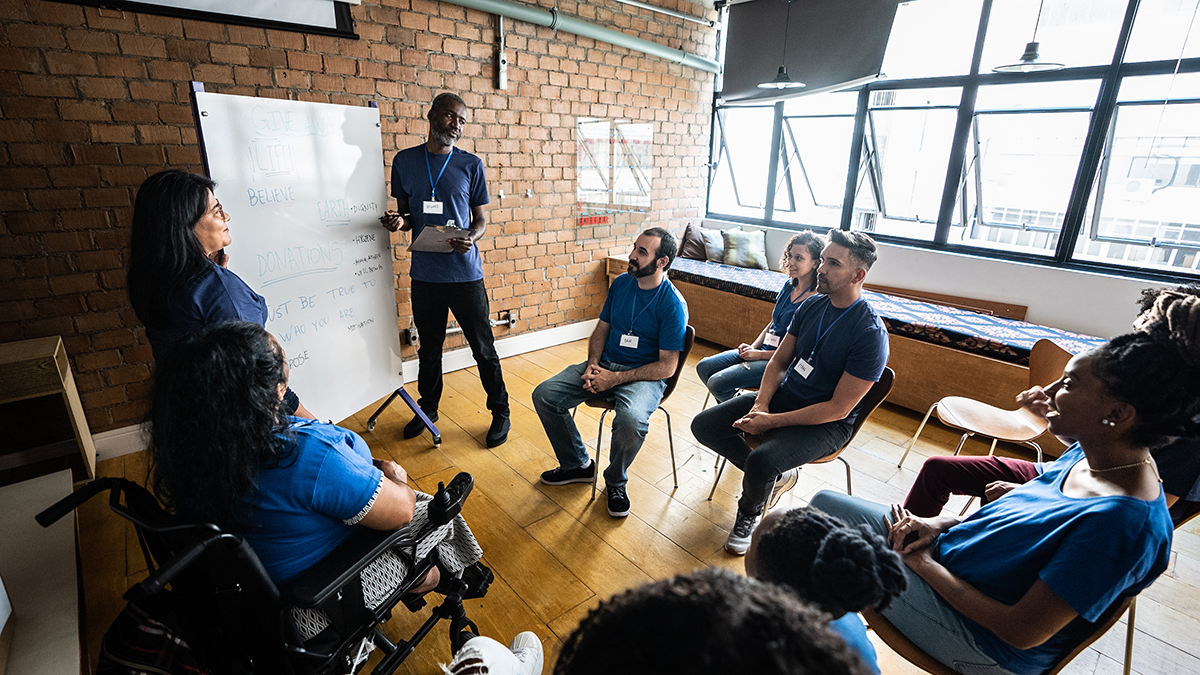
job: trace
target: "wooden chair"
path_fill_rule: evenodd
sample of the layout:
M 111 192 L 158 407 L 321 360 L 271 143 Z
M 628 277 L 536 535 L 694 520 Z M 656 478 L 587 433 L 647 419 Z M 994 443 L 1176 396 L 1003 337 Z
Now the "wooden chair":
M 669 445 L 671 458 L 674 487 L 678 488 L 678 481 L 673 444 L 673 436 L 670 414 L 662 405 L 674 391 L 687 359 L 693 346 L 695 337 L 695 329 L 689 324 L 685 330 L 684 347 L 679 357 L 674 373 L 666 380 L 667 385 L 661 398 L 657 409 L 666 414 Z M 615 397 L 608 395 L 601 395 L 585 401 L 585 405 L 603 410 L 600 419 L 596 447 L 595 465 L 597 469 L 594 475 L 592 484 L 593 490 L 591 500 L 595 500 L 599 473 L 602 434 L 604 419 L 609 411 L 615 411 L 616 406 Z
M 965 397 L 951 396 L 943 398 L 931 405 L 897 466 L 900 467 L 913 448 L 931 415 L 936 411 L 939 419 L 948 426 L 964 432 L 953 454 L 958 455 L 969 436 L 978 435 L 992 439 L 989 455 L 993 455 L 999 440 L 1031 446 L 1036 452 L 1039 463 L 1043 460 L 1042 449 L 1034 440 L 1047 430 L 1046 421 L 1022 407 L 1015 410 L 1005 410 Z M 1072 355 L 1049 340 L 1037 340 L 1030 353 L 1029 386 L 1043 386 L 1058 380 Z M 970 499 L 963 511 L 970 506 Z
M 938 661 L 915 644 L 884 616 L 871 610 L 864 610 L 862 614 L 868 625 L 887 646 L 903 658 L 924 671 L 933 675 L 959 675 L 958 671 Z M 1106 612 L 1097 623 L 1097 629 L 1090 634 L 1083 637 L 1074 648 L 1064 653 L 1062 657 L 1041 675 L 1056 675 L 1089 646 L 1107 632 L 1117 623 L 1121 616 L 1133 603 L 1135 596 L 1129 596 L 1115 602 Z
M 847 484 L 847 494 L 852 494 L 851 469 L 849 463 L 840 456 L 851 444 L 866 420 L 883 401 L 891 391 L 895 378 L 895 373 L 891 368 L 885 367 L 878 381 L 873 384 L 856 408 L 859 413 L 853 426 L 851 435 L 843 446 L 831 454 L 808 463 L 811 464 L 823 464 L 838 460 L 842 462 L 845 467 Z M 721 457 L 713 487 L 707 501 L 711 501 L 727 460 Z M 763 436 L 757 435 L 746 435 L 745 440 L 748 446 L 753 450 L 765 440 Z

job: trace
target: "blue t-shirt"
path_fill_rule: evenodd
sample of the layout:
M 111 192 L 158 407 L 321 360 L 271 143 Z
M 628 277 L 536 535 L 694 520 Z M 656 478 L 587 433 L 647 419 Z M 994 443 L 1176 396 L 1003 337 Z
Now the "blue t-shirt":
M 840 309 L 833 306 L 827 295 L 817 294 L 803 301 L 797 309 L 787 332 L 795 337 L 795 352 L 782 385 L 784 389 L 808 405 L 829 401 L 844 373 L 872 382 L 878 381 L 888 360 L 889 346 L 886 330 L 881 319 L 868 302 L 862 298 L 848 308 Z M 814 366 L 807 378 L 801 376 L 794 368 L 801 357 Z M 844 421 L 853 424 L 859 412 L 856 408 Z
M 267 317 L 267 305 L 265 299 L 253 291 L 234 272 L 209 261 L 203 271 L 171 293 L 169 301 L 169 325 L 145 328 L 155 361 L 161 362 L 174 346 L 185 337 L 198 332 L 205 327 L 232 320 L 249 321 L 264 327 Z
M 619 276 L 611 286 L 599 319 L 611 325 L 601 360 L 635 368 L 659 361 L 659 351 L 683 351 L 684 337 L 688 317 L 686 302 L 668 279 L 664 278 L 661 284 L 654 289 L 642 290 L 634 277 L 627 273 Z M 621 337 L 627 334 L 635 335 L 639 340 L 636 348 L 620 346 Z
M 1092 624 L 1119 599 L 1144 589 L 1167 568 L 1172 536 L 1172 523 L 1162 492 L 1153 502 L 1126 496 L 1074 498 L 1062 494 L 1062 486 L 1071 468 L 1085 457 L 1076 443 L 1054 462 L 1046 464 L 1042 475 L 983 507 L 939 538 L 938 549 L 941 565 L 983 593 L 1004 604 L 1013 605 L 1040 579 L 1080 616 L 1038 648 L 1019 650 L 964 616 L 964 621 L 983 651 L 1008 670 L 1019 675 L 1042 673 L 1079 635 L 1093 632 Z
M 253 507 L 253 517 L 258 526 L 244 533 L 269 574 L 278 583 L 286 582 L 322 559 L 348 537 L 353 527 L 342 521 L 355 519 L 372 500 L 383 479 L 382 471 L 373 466 L 369 447 L 357 434 L 331 424 L 293 417 L 289 428 L 292 433 L 292 454 L 278 467 L 263 470 L 256 476 L 260 497 Z
M 829 628 L 842 637 L 852 651 L 858 654 L 871 671 L 877 675 L 881 672 L 877 662 L 877 655 L 873 645 L 869 640 L 863 620 L 858 613 L 847 613 L 840 618 L 829 622 Z
M 446 225 L 451 220 L 459 228 L 470 228 L 472 207 L 489 204 L 489 199 L 482 160 L 473 154 L 454 148 L 449 155 L 433 155 L 423 144 L 395 154 L 391 175 L 391 194 L 398 199 L 407 199 L 413 225 L 411 235 L 414 241 L 426 225 Z M 455 283 L 477 281 L 483 278 L 481 259 L 478 248 L 474 245 L 466 254 L 413 251 L 410 278 L 423 282 L 440 283 Z M 442 202 L 442 214 L 424 214 L 424 202 L 433 200 Z
M 777 336 L 781 339 L 786 333 L 794 315 L 801 303 L 791 301 L 791 293 L 793 288 L 790 278 L 778 294 L 776 302 L 772 312 L 772 320 L 767 329 L 769 333 Z M 773 350 L 778 347 L 769 345 L 764 342 L 760 348 L 764 350 Z

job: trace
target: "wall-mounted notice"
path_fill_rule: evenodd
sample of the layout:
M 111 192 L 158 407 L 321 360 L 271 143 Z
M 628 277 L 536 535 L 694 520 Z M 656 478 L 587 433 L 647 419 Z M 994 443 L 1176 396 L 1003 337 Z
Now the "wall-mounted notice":
M 342 420 L 403 384 L 389 236 L 377 221 L 387 208 L 378 109 L 195 92 L 197 119 L 209 175 L 219 183 L 215 193 L 230 216 L 229 268 L 267 299 L 270 311 L 266 328 L 280 340 L 290 364 L 291 385 L 307 408 L 321 419 Z

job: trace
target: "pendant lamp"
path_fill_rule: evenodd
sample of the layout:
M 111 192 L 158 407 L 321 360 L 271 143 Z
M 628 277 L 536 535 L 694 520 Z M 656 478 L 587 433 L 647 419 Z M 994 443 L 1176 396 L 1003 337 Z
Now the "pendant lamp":
M 787 44 L 788 36 L 790 25 L 790 10 L 794 0 L 784 0 L 787 4 L 787 19 L 784 26 L 783 52 L 782 61 L 775 78 L 767 82 L 758 83 L 757 87 L 761 89 L 782 89 L 801 88 L 806 86 L 805 83 L 792 80 L 788 75 L 786 66 Z
M 1045 0 L 1042 0 L 1039 4 L 1038 12 L 1031 41 L 1026 45 L 1025 50 L 1017 63 L 993 67 L 993 73 L 1023 73 L 1053 71 L 1065 68 L 1064 64 L 1041 61 L 1039 54 L 1039 44 L 1037 40 L 1037 32 Z

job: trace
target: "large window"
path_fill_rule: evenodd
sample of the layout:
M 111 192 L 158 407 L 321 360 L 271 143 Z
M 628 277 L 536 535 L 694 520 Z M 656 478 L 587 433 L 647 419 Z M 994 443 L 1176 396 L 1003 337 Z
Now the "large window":
M 1141 273 L 1147 276 L 1200 274 L 1200 13 L 1200 0 L 923 0 L 899 6 L 883 66 L 884 78 L 853 91 L 802 96 L 766 108 L 716 108 L 708 215 L 786 228 L 839 227 L 867 231 L 880 240 L 1044 264 Z M 993 74 L 992 67 L 1017 62 L 1036 25 L 1042 60 L 1067 64 L 1061 71 L 1037 73 Z M 1130 6 L 1138 7 L 1132 22 L 1126 20 Z

